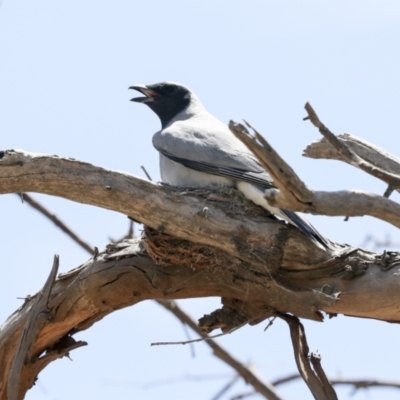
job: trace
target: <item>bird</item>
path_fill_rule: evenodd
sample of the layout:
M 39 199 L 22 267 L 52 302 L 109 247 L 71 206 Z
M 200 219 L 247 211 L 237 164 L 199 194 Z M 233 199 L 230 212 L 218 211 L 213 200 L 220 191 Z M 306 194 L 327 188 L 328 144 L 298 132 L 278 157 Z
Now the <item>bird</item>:
M 154 146 L 160 154 L 160 173 L 162 182 L 171 186 L 184 187 L 208 187 L 215 186 L 236 188 L 248 199 L 295 226 L 322 249 L 330 248 L 330 243 L 306 220 L 295 212 L 271 206 L 265 198 L 265 192 L 269 190 L 277 190 L 270 175 L 263 168 L 252 152 L 238 139 L 234 136 L 227 125 L 208 112 L 194 92 L 185 86 L 174 82 L 161 82 L 147 85 L 135 85 L 128 87 L 139 92 L 144 96 L 131 98 L 131 101 L 147 105 L 159 118 L 161 122 L 161 129 L 154 134 L 152 141 Z

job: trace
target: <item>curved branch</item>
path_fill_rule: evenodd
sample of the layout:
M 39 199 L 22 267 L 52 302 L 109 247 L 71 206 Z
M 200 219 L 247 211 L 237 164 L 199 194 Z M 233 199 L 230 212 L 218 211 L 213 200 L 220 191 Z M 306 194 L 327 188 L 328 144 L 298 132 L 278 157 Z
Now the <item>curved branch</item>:
M 51 361 L 78 346 L 71 336 L 77 332 L 88 328 L 106 315 L 118 309 L 132 305 L 147 299 L 172 299 L 219 296 L 234 300 L 220 312 L 224 319 L 225 326 L 234 326 L 240 314 L 241 321 L 245 320 L 251 323 L 256 323 L 270 316 L 274 308 L 290 310 L 306 317 L 317 319 L 321 317 L 309 304 L 318 304 L 320 308 L 334 303 L 330 296 L 312 291 L 292 292 L 259 272 L 255 271 L 247 264 L 242 264 L 233 258 L 218 252 L 213 254 L 211 249 L 199 249 L 194 245 L 190 252 L 196 260 L 205 253 L 212 267 L 199 269 L 185 264 L 185 260 L 178 264 L 158 265 L 147 254 L 144 248 L 146 243 L 139 240 L 131 240 L 108 248 L 106 252 L 98 255 L 73 271 L 61 275 L 55 283 L 47 306 L 52 317 L 41 326 L 30 352 L 30 362 L 23 364 L 20 376 L 20 393 L 25 393 L 34 382 L 38 373 Z M 27 299 L 23 306 L 7 320 L 0 330 L 0 400 L 7 399 L 7 381 L 23 330 L 31 315 L 32 306 L 40 294 Z M 204 325 L 208 324 L 210 319 L 204 318 Z M 191 265 L 193 260 L 186 260 Z
M 304 328 L 300 321 L 297 317 L 290 315 L 280 314 L 279 317 L 285 321 L 289 326 L 296 363 L 300 374 L 316 400 L 337 400 L 337 395 L 325 374 L 320 363 L 320 356 L 309 352 L 309 347 L 307 342 Z
M 315 265 L 310 265 L 308 270 L 280 270 L 274 273 L 267 272 L 265 267 L 258 269 L 223 252 L 163 235 L 136 240 L 131 240 L 115 245 L 110 245 L 105 253 L 99 254 L 76 269 L 59 276 L 53 287 L 48 304 L 49 311 L 54 317 L 42 327 L 32 348 L 31 362 L 23 365 L 20 379 L 27 390 L 37 375 L 48 363 L 80 345 L 73 341 L 72 335 L 91 326 L 106 315 L 118 309 L 132 305 L 147 299 L 173 299 L 218 296 L 223 298 L 224 307 L 201 319 L 200 327 L 204 333 L 217 328 L 228 330 L 244 323 L 256 324 L 277 313 L 289 312 L 302 317 L 321 320 L 320 310 L 335 313 L 398 321 L 398 297 L 400 282 L 390 273 L 379 268 L 379 259 L 371 253 L 354 252 L 325 264 L 318 279 L 309 274 L 318 270 Z M 1 328 L 0 344 L 0 400 L 6 399 L 6 383 L 21 335 L 31 312 L 31 308 L 36 296 L 32 296 Z M 388 254 L 385 260 L 380 260 L 381 265 L 392 266 L 397 262 Z M 270 257 L 271 269 L 277 268 L 278 260 Z M 158 262 L 150 258 L 145 248 L 149 249 Z M 339 302 L 334 295 L 338 291 L 342 291 Z M 369 274 L 363 273 L 367 267 Z
M 331 256 L 311 243 L 304 235 L 282 222 L 269 218 L 267 212 L 248 202 L 244 202 L 242 196 L 227 189 L 216 196 L 212 190 L 179 190 L 147 181 L 122 172 L 112 171 L 74 160 L 13 150 L 0 152 L 0 194 L 9 193 L 34 192 L 52 195 L 82 203 L 93 205 L 123 213 L 148 226 L 176 237 L 219 248 L 236 257 L 261 266 L 266 255 L 260 250 L 267 245 L 271 247 L 277 242 L 286 242 L 281 255 L 284 260 L 298 258 L 298 253 L 306 254 L 312 248 L 322 260 Z M 244 251 L 241 240 L 246 235 L 247 251 Z M 232 214 L 232 201 L 239 203 Z M 203 211 L 206 206 L 208 210 L 205 216 Z

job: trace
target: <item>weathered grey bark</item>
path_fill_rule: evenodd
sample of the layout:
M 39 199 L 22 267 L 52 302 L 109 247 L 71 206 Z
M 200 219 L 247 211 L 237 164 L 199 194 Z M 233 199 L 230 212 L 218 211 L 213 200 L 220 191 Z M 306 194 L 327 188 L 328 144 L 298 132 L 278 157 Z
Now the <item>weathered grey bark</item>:
M 343 160 L 353 166 L 360 169 L 369 174 L 372 175 L 385 182 L 392 188 L 400 188 L 400 175 L 389 170 L 379 165 L 379 160 L 377 164 L 373 157 L 369 159 L 359 155 L 358 151 L 353 151 L 352 146 L 348 146 L 343 140 L 341 140 L 323 124 L 310 104 L 306 103 L 305 108 L 308 115 L 304 120 L 309 120 L 319 131 L 329 143 L 340 155 Z M 369 151 L 374 150 L 375 154 L 379 153 L 379 148 L 371 145 Z M 382 155 L 385 159 L 389 159 L 388 154 L 382 151 Z M 394 162 L 396 162 L 395 157 L 392 157 Z
M 346 133 L 336 137 L 340 140 L 340 141 L 354 152 L 361 158 L 372 165 L 391 173 L 400 176 L 400 159 L 381 148 L 362 139 L 354 135 Z M 308 145 L 302 154 L 306 157 L 317 159 L 328 159 L 337 160 L 348 163 L 348 159 L 333 147 L 325 138 L 321 138 L 321 139 Z
M 343 293 L 339 302 L 322 293 L 321 280 L 303 280 L 304 286 L 297 283 L 297 279 L 288 282 L 284 277 L 285 273 L 269 273 L 266 266 L 261 268 L 239 260 L 221 251 L 167 237 L 162 233 L 159 238 L 153 231 L 150 239 L 134 240 L 110 249 L 75 270 L 61 276 L 54 285 L 48 307 L 52 318 L 43 327 L 31 352 L 31 361 L 24 365 L 21 376 L 21 397 L 32 384 L 37 375 L 48 363 L 75 346 L 71 336 L 78 331 L 86 329 L 109 313 L 147 299 L 173 299 L 215 296 L 222 296 L 224 305 L 223 309 L 203 319 L 202 328 L 206 332 L 219 327 L 226 330 L 247 322 L 251 324 L 257 323 L 277 312 L 290 312 L 318 319 L 318 309 L 349 314 L 359 311 L 349 297 L 357 297 Z M 30 298 L 4 325 L 0 338 L 0 365 L 4 366 L 0 372 L 0 398 L 5 399 L 7 377 L 23 330 L 30 313 L 34 298 Z M 334 261 L 338 264 L 326 269 L 326 276 L 335 273 L 339 276 L 323 279 L 335 290 L 345 287 L 354 291 L 359 287 L 359 296 L 364 298 L 359 305 L 369 300 L 369 318 L 380 318 L 383 307 L 381 299 L 382 293 L 374 294 L 372 290 L 364 292 L 366 285 L 361 281 L 370 275 L 366 273 L 358 279 L 346 280 L 345 262 L 352 262 L 347 259 Z M 159 265 L 145 252 L 151 239 L 152 254 L 158 254 Z M 382 272 L 382 288 L 388 280 L 393 281 L 391 274 Z M 374 276 L 380 268 L 371 263 L 367 271 Z M 182 257 L 181 262 L 172 255 L 182 253 L 183 248 L 191 257 Z M 208 265 L 196 266 L 196 260 L 206 260 Z M 271 267 L 276 269 L 278 260 L 271 258 Z M 399 319 L 394 300 L 392 313 Z M 310 291 L 305 284 L 316 289 Z M 167 250 L 163 258 L 162 248 Z M 297 271 L 301 277 L 303 271 Z M 372 276 L 366 280 L 373 280 Z
M 173 299 L 215 296 L 222 297 L 223 308 L 202 319 L 200 325 L 205 333 L 217 328 L 228 330 L 246 323 L 255 324 L 277 313 L 291 313 L 299 317 L 322 321 L 322 311 L 399 322 L 400 316 L 398 309 L 400 286 L 398 275 L 399 256 L 395 253 L 378 254 L 335 244 L 328 250 L 320 249 L 295 228 L 272 218 L 262 209 L 246 201 L 235 190 L 178 190 L 146 181 L 120 172 L 110 171 L 74 160 L 10 150 L 0 153 L 0 193 L 35 192 L 48 194 L 121 212 L 143 223 L 148 227 L 145 237 L 112 247 L 77 269 L 61 276 L 54 284 L 47 306 L 51 317 L 40 330 L 21 372 L 20 399 L 33 383 L 38 373 L 50 362 L 78 346 L 71 336 L 78 331 L 86 329 L 109 313 L 147 299 Z M 312 192 L 287 168 L 270 169 L 282 162 L 278 158 L 269 169 L 282 192 L 269 197 L 279 206 L 329 215 L 374 215 L 400 227 L 400 206 L 390 200 L 375 195 L 347 193 L 339 194 L 340 198 L 357 199 L 357 208 L 345 203 L 337 204 L 337 194 Z M 34 301 L 32 297 L 3 325 L 0 336 L 0 400 L 7 398 L 7 378 Z M 255 152 L 269 147 L 265 141 L 260 145 L 252 139 Z
M 303 326 L 298 318 L 292 315 L 284 314 L 279 317 L 286 321 L 289 327 L 293 346 L 296 363 L 299 371 L 304 381 L 307 385 L 316 400 L 338 400 L 337 396 L 334 390 L 321 366 L 321 357 L 317 354 L 310 353 Z

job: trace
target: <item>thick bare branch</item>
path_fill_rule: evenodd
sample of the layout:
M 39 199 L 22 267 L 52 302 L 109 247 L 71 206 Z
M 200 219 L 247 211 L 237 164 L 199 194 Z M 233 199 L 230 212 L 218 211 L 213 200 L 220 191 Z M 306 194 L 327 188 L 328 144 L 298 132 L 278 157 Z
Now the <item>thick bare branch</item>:
M 277 240 L 288 242 L 283 248 L 283 258 L 298 258 L 299 251 L 305 255 L 310 251 L 308 239 L 295 229 L 288 228 L 284 223 L 268 218 L 266 212 L 260 214 L 259 207 L 246 204 L 246 207 L 238 208 L 232 213 L 232 202 L 236 196 L 230 189 L 224 195 L 220 192 L 216 198 L 212 191 L 204 190 L 193 191 L 173 190 L 169 187 L 157 184 L 120 172 L 112 171 L 74 160 L 10 150 L 6 152 L 0 152 L 0 193 L 38 192 L 57 196 L 82 203 L 93 205 L 123 213 L 148 226 L 180 238 L 194 241 L 202 244 L 214 246 L 254 264 L 265 265 L 263 260 L 265 255 L 259 253 L 259 249 L 269 243 L 271 247 Z M 245 252 L 241 249 L 242 243 L 238 241 L 238 236 L 247 231 L 247 241 L 250 251 Z M 250 215 L 252 210 L 258 215 L 258 219 L 248 218 L 244 223 L 243 214 L 248 207 Z M 315 245 L 311 247 L 324 259 L 329 258 L 328 254 Z M 214 201 L 225 197 L 225 203 Z M 203 211 L 206 206 L 208 208 L 206 216 Z
M 223 299 L 223 308 L 202 319 L 200 324 L 201 332 L 207 332 L 215 328 L 229 329 L 245 321 L 253 325 L 278 312 L 288 312 L 308 318 L 317 319 L 321 317 L 318 310 L 394 321 L 398 321 L 398 297 L 400 282 L 389 272 L 382 269 L 396 264 L 396 258 L 391 253 L 381 258 L 371 253 L 354 252 L 323 264 L 310 264 L 308 269 L 280 270 L 274 273 L 250 265 L 218 250 L 154 233 L 141 241 L 133 240 L 110 246 L 106 253 L 99 254 L 77 269 L 61 275 L 54 285 L 48 304 L 52 319 L 47 321 L 39 333 L 31 353 L 37 357 L 34 362 L 23 366 L 21 379 L 32 384 L 40 370 L 51 361 L 78 346 L 71 336 L 78 331 L 86 329 L 109 313 L 147 299 L 171 299 L 219 296 Z M 5 399 L 7 377 L 35 297 L 31 297 L 0 329 L 0 363 L 3 367 L 0 371 L 0 400 Z M 331 294 L 343 291 L 338 302 Z M 145 248 L 150 250 L 157 263 L 147 255 Z M 265 262 L 274 262 L 272 257 Z M 368 274 L 363 273 L 368 267 Z
M 187 252 L 193 254 L 193 259 L 183 259 L 180 263 L 167 265 L 159 259 L 159 266 L 147 255 L 142 242 L 133 241 L 109 247 L 108 253 L 100 254 L 75 270 L 61 275 L 54 285 L 48 305 L 52 317 L 50 321 L 46 320 L 38 335 L 31 353 L 35 355 L 33 362 L 22 365 L 21 380 L 27 384 L 19 390 L 28 389 L 42 368 L 55 358 L 77 345 L 71 336 L 78 331 L 86 329 L 109 313 L 147 299 L 169 299 L 220 296 L 237 299 L 231 303 L 238 305 L 237 315 L 251 323 L 255 323 L 271 314 L 265 306 L 267 300 L 273 309 L 275 301 L 282 303 L 284 295 L 288 294 L 294 307 L 293 311 L 302 313 L 295 303 L 303 307 L 303 311 L 311 318 L 318 318 L 316 311 L 300 305 L 299 298 L 304 298 L 306 304 L 321 303 L 320 308 L 332 303 L 329 296 L 311 291 L 306 291 L 299 294 L 279 286 L 270 278 L 268 273 L 263 277 L 248 264 L 242 264 L 231 256 L 215 253 L 212 249 L 193 247 Z M 7 379 L 24 328 L 31 315 L 31 306 L 39 294 L 26 300 L 22 308 L 11 317 L 2 327 L 0 331 L 0 400 L 7 399 Z M 196 261 L 206 253 L 209 267 L 196 268 Z M 174 242 L 177 246 L 177 240 L 171 237 L 170 252 Z M 231 306 L 231 315 L 235 314 Z M 44 356 L 38 357 L 45 352 Z
M 298 206 L 295 211 L 301 211 L 317 215 L 338 216 L 343 216 L 352 217 L 369 215 L 386 222 L 400 229 L 400 205 L 392 200 L 383 197 L 379 195 L 358 190 L 343 190 L 333 192 L 315 191 L 313 201 L 311 205 Z
M 289 311 L 301 317 L 316 319 L 318 314 L 311 310 L 320 309 L 334 313 L 341 313 L 395 321 L 398 317 L 394 304 L 398 294 L 397 280 L 387 279 L 386 269 L 398 264 L 396 254 L 380 255 L 361 251 L 350 253 L 345 251 L 340 255 L 321 250 L 294 228 L 268 218 L 263 210 L 237 196 L 234 192 L 226 194 L 209 191 L 187 191 L 183 193 L 124 174 L 109 171 L 76 161 L 17 152 L 4 153 L 0 165 L 0 192 L 35 190 L 90 204 L 94 204 L 129 214 L 147 224 L 180 238 L 186 238 L 197 244 L 197 252 L 204 243 L 217 246 L 231 256 L 240 258 L 226 260 L 226 265 L 240 265 L 240 262 L 249 263 L 250 268 L 261 274 L 261 280 L 277 292 L 262 295 L 262 302 L 268 302 L 282 311 Z M 379 215 L 380 204 L 397 204 L 375 195 L 375 201 L 371 201 L 371 196 L 357 193 L 351 195 L 357 199 L 347 204 L 355 211 L 348 214 L 353 215 L 363 202 L 371 202 Z M 317 206 L 329 208 L 329 201 L 325 201 L 323 193 L 319 192 L 316 198 Z M 328 285 L 331 289 L 330 293 L 342 293 L 340 301 L 336 302 L 323 292 Z M 158 235 L 166 238 L 165 255 L 170 251 L 171 242 L 168 236 Z M 342 193 L 340 203 L 333 206 L 339 209 L 344 203 L 347 193 Z M 206 217 L 197 215 L 206 205 L 209 209 Z M 200 259 L 204 260 L 204 265 L 212 265 L 212 260 L 202 255 Z M 358 279 L 348 281 L 341 278 L 352 276 Z M 298 297 L 299 291 L 303 293 L 301 302 Z M 313 294 L 307 294 L 308 287 L 313 290 Z M 112 189 L 105 188 L 112 181 Z M 400 209 L 394 219 L 399 219 Z M 228 291 L 228 297 L 232 298 L 232 292 Z M 186 295 L 194 297 L 190 291 Z M 362 275 L 368 269 L 370 273 Z
M 57 311 L 55 317 L 42 328 L 34 347 L 34 354 L 47 353 L 32 365 L 24 365 L 22 373 L 26 382 L 32 382 L 41 368 L 56 357 L 57 343 L 63 343 L 59 354 L 78 346 L 69 335 L 87 328 L 110 312 L 146 299 L 169 299 L 219 296 L 223 298 L 224 307 L 201 321 L 202 332 L 209 332 L 217 328 L 228 330 L 245 322 L 255 324 L 276 313 L 292 313 L 300 317 L 321 320 L 320 309 L 330 313 L 340 313 L 394 321 L 399 319 L 397 310 L 399 285 L 388 269 L 400 264 L 400 257 L 394 253 L 377 254 L 337 246 L 341 251 L 335 254 L 319 249 L 296 229 L 269 218 L 265 211 L 247 202 L 234 191 L 190 190 L 178 191 L 124 174 L 109 171 L 76 161 L 11 151 L 3 154 L 0 163 L 0 193 L 34 191 L 61 196 L 72 200 L 95 205 L 125 213 L 153 228 L 141 242 L 133 241 L 110 247 L 107 254 L 98 254 L 82 267 L 61 276 L 54 287 L 49 307 Z M 30 298 L 22 309 L 5 323 L 0 338 L 0 364 L 5 366 L 3 374 L 7 375 L 32 302 Z M 0 387 L 0 400 L 5 392 L 8 388 Z

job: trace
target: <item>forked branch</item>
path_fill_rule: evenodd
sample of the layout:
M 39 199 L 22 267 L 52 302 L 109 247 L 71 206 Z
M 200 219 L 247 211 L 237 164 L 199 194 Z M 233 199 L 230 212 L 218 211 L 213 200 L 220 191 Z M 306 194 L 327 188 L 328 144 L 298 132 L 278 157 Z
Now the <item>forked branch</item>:
M 276 154 L 271 151 L 272 147 L 256 130 L 254 139 L 243 125 L 230 121 L 229 126 L 231 130 L 257 157 L 260 162 L 273 177 L 279 191 L 270 191 L 266 193 L 266 198 L 270 204 L 277 207 L 319 215 L 334 216 L 360 216 L 369 215 L 380 219 L 400 228 L 400 204 L 375 194 L 358 191 L 341 191 L 333 192 L 313 191 L 307 188 L 301 180 L 282 158 L 270 158 L 270 154 Z

